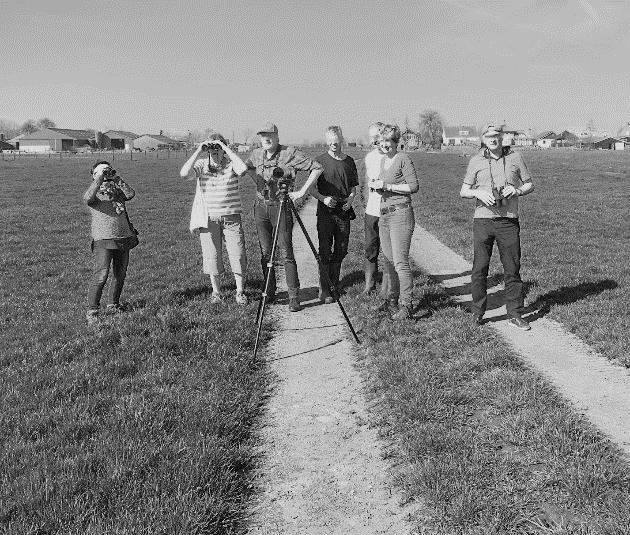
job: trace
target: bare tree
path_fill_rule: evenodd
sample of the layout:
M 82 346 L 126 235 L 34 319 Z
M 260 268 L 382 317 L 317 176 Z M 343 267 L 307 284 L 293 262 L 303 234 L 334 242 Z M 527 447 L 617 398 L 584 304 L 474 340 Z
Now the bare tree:
M 36 131 L 38 128 L 34 120 L 30 119 L 26 121 L 25 121 L 20 128 L 21 133 L 25 134 L 29 134 Z
M 5 134 L 6 138 L 10 139 L 14 137 L 20 133 L 20 125 L 13 121 L 5 119 L 0 119 L 0 133 Z
M 442 143 L 443 121 L 438 111 L 432 110 L 426 110 L 419 114 L 419 131 L 422 142 L 435 148 L 439 148 Z
M 46 117 L 39 119 L 36 124 L 37 127 L 41 129 L 46 128 L 52 128 L 56 127 L 56 123 L 50 119 Z

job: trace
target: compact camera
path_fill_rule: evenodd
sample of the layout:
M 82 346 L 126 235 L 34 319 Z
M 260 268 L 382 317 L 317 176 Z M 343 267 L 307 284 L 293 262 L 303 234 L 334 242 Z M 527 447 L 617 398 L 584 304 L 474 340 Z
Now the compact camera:
M 219 144 L 215 143 L 206 143 L 202 144 L 202 150 L 208 152 L 206 151 L 214 150 L 218 150 L 222 148 Z

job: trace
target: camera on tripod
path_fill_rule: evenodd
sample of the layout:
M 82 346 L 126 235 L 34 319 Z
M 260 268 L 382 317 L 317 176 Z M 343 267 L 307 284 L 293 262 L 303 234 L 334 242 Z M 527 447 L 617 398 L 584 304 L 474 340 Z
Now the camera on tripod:
M 285 195 L 292 187 L 294 179 L 294 171 L 292 167 L 272 166 L 263 168 L 263 178 L 265 182 L 265 186 L 263 190 L 263 195 L 267 200 L 271 200 L 281 195 Z

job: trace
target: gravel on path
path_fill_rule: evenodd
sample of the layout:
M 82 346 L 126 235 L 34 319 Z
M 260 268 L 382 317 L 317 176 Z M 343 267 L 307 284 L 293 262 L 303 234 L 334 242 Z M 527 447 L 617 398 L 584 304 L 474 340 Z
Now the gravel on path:
M 318 281 L 317 263 L 297 223 L 294 227 L 294 245 L 303 294 L 311 296 L 302 312 L 290 313 L 286 304 L 273 305 L 268 310 L 279 325 L 264 353 L 279 381 L 268 407 L 268 420 L 263 431 L 263 466 L 259 476 L 262 492 L 253 512 L 250 534 L 346 535 L 403 534 L 411 531 L 410 515 L 417 511 L 417 505 L 402 506 L 387 466 L 381 457 L 381 450 L 375 430 L 368 425 L 368 413 L 360 372 L 356 368 L 352 338 L 337 304 L 320 305 L 316 292 Z M 301 216 L 312 239 L 316 245 L 315 216 L 316 203 L 312 200 L 302 209 Z
M 535 312 L 530 319 L 532 327 L 530 331 L 520 331 L 508 325 L 505 306 L 500 304 L 501 286 L 489 289 L 489 309 L 485 316 L 490 323 L 524 360 L 545 375 L 573 405 L 626 452 L 630 454 L 630 375 L 627 369 L 614 365 L 556 322 L 544 317 L 535 319 Z M 418 268 L 445 287 L 456 301 L 465 306 L 472 301 L 469 288 L 471 264 L 439 241 L 422 227 L 416 224 L 412 240 L 411 257 Z

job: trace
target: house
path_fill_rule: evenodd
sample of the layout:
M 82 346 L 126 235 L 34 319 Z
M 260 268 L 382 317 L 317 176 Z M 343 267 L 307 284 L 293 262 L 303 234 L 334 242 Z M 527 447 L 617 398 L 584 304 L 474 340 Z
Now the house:
M 7 141 L 15 147 L 15 151 L 20 149 L 20 141 L 25 135 L 26 134 L 21 134 Z
M 133 132 L 123 131 L 107 130 L 103 135 L 104 148 L 118 150 L 130 151 L 134 149 L 134 142 L 139 136 Z
M 163 135 L 143 134 L 145 135 L 138 136 L 133 142 L 135 150 L 176 150 L 181 148 L 181 142 L 175 140 Z
M 44 128 L 29 134 L 24 134 L 19 140 L 19 150 L 26 152 L 72 151 L 82 147 L 95 145 L 95 135 L 93 131 L 55 128 Z
M 557 140 L 557 145 L 562 147 L 571 146 L 581 145 L 580 139 L 575 133 L 565 130 L 559 134 L 558 133 Z
M 0 139 L 0 152 L 5 151 L 11 151 L 15 150 L 15 146 L 11 144 L 6 141 Z
M 503 125 L 503 138 L 502 142 L 503 146 L 530 146 L 535 145 L 535 139 L 531 135 L 527 133 L 523 130 L 516 129 Z
M 251 151 L 251 146 L 249 145 L 243 144 L 239 144 L 237 147 L 237 151 L 240 153 L 247 153 Z
M 598 138 L 589 144 L 593 149 L 610 150 L 624 150 L 626 145 L 624 141 L 618 138 L 608 137 Z
M 477 129 L 473 126 L 459 126 L 451 127 L 443 126 L 443 144 L 449 146 L 480 144 L 480 137 Z
M 416 149 L 420 146 L 421 142 L 420 138 L 420 134 L 417 133 L 408 129 L 402 133 L 399 145 L 401 150 L 412 150 Z
M 542 148 L 549 148 L 556 147 L 557 143 L 557 134 L 552 131 L 545 131 L 541 133 L 537 136 L 536 145 Z
M 630 138 L 630 122 L 628 122 L 618 129 L 616 138 Z

